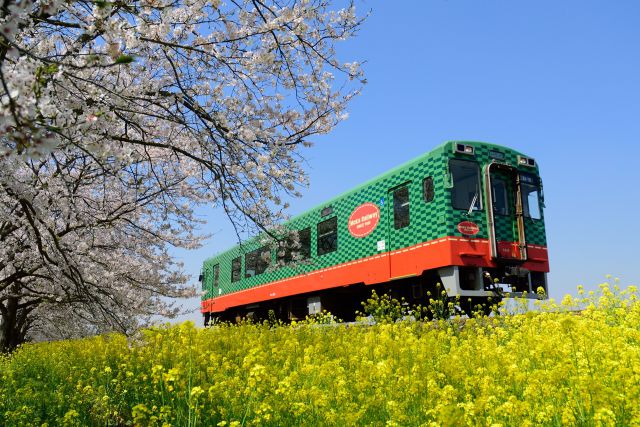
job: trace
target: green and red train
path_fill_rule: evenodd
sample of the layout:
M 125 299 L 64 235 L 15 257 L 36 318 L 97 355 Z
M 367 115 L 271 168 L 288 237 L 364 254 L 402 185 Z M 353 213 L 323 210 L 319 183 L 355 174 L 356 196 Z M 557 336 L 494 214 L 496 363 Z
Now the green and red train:
M 288 221 L 284 226 L 296 235 L 295 253 L 292 257 L 290 245 L 278 249 L 256 237 L 205 261 L 201 277 L 204 294 L 200 307 L 206 324 L 213 318 L 232 320 L 246 316 L 264 318 L 269 312 L 284 320 L 296 319 L 325 310 L 345 320 L 353 318 L 355 312 L 374 289 L 404 298 L 410 303 L 425 303 L 437 284 L 441 284 L 449 296 L 474 305 L 502 297 L 506 290 L 513 296 L 537 297 L 535 292 L 541 287 L 547 292 L 546 274 L 549 270 L 543 210 L 543 192 L 538 166 L 534 159 L 509 148 L 488 143 L 451 141 L 346 193 Z

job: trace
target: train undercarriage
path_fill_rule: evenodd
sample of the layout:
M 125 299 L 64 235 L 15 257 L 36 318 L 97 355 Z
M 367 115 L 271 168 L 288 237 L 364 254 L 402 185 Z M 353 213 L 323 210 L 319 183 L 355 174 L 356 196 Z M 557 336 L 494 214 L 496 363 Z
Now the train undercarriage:
M 420 305 L 426 307 L 430 305 L 430 300 L 437 299 L 454 302 L 457 313 L 471 315 L 478 312 L 490 314 L 492 307 L 506 297 L 537 299 L 546 297 L 547 286 L 546 273 L 527 270 L 516 264 L 500 264 L 494 268 L 452 266 L 426 271 L 421 275 L 403 278 L 379 284 L 367 285 L 361 283 L 327 289 L 322 291 L 269 300 L 243 306 L 230 308 L 220 313 L 204 313 L 204 322 L 219 321 L 240 322 L 243 318 L 258 321 L 268 319 L 286 322 L 302 320 L 309 315 L 318 314 L 325 311 L 344 321 L 355 321 L 357 312 L 362 311 L 362 302 L 371 297 L 373 290 L 379 295 L 386 294 L 410 306 Z

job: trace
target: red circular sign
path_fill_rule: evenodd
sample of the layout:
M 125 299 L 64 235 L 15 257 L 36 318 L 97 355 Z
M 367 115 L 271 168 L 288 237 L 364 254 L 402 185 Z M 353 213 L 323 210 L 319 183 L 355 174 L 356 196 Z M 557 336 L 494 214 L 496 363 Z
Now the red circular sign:
M 362 238 L 373 232 L 380 220 L 380 211 L 377 205 L 370 203 L 365 203 L 355 208 L 348 220 L 348 229 L 351 235 L 357 238 Z
M 475 235 L 479 232 L 479 228 L 478 225 L 472 222 L 466 221 L 464 221 L 459 223 L 457 227 L 459 231 L 463 234 L 468 235 Z

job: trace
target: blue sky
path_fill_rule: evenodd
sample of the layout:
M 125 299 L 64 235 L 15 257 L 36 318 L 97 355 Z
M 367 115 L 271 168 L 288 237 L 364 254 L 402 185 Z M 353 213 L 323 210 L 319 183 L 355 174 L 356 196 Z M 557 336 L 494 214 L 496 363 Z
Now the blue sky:
M 603 282 L 607 273 L 620 278 L 622 285 L 640 284 L 640 258 L 638 254 L 640 223 L 640 46 L 640 2 L 575 0 L 522 2 L 487 0 L 439 0 L 392 2 L 388 1 L 355 0 L 360 14 L 372 10 L 358 37 L 338 47 L 341 59 L 366 61 L 364 67 L 368 83 L 349 108 L 350 118 L 328 135 L 316 138 L 314 147 L 304 151 L 311 182 L 302 199 L 294 201 L 291 214 L 300 213 L 402 163 L 428 151 L 445 140 L 486 141 L 514 148 L 538 160 L 544 184 L 546 208 L 545 213 L 551 269 L 549 276 L 550 295 L 558 299 L 581 284 L 590 289 Z M 210 221 L 205 230 L 215 235 L 201 249 L 181 256 L 195 281 L 203 259 L 236 244 L 232 228 L 219 212 L 204 212 Z M 189 318 L 200 321 L 198 313 Z M 198 308 L 197 300 L 189 305 Z

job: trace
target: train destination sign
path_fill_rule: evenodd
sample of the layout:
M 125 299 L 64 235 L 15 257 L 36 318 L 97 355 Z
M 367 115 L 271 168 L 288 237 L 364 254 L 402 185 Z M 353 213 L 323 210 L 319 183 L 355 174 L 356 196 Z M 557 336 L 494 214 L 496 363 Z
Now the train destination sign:
M 465 235 L 475 235 L 479 232 L 479 228 L 478 225 L 472 222 L 468 221 L 464 221 L 459 223 L 457 227 L 460 232 Z
M 351 235 L 357 238 L 365 237 L 375 230 L 380 220 L 380 211 L 377 205 L 370 203 L 365 203 L 355 208 L 348 220 L 348 230 Z

